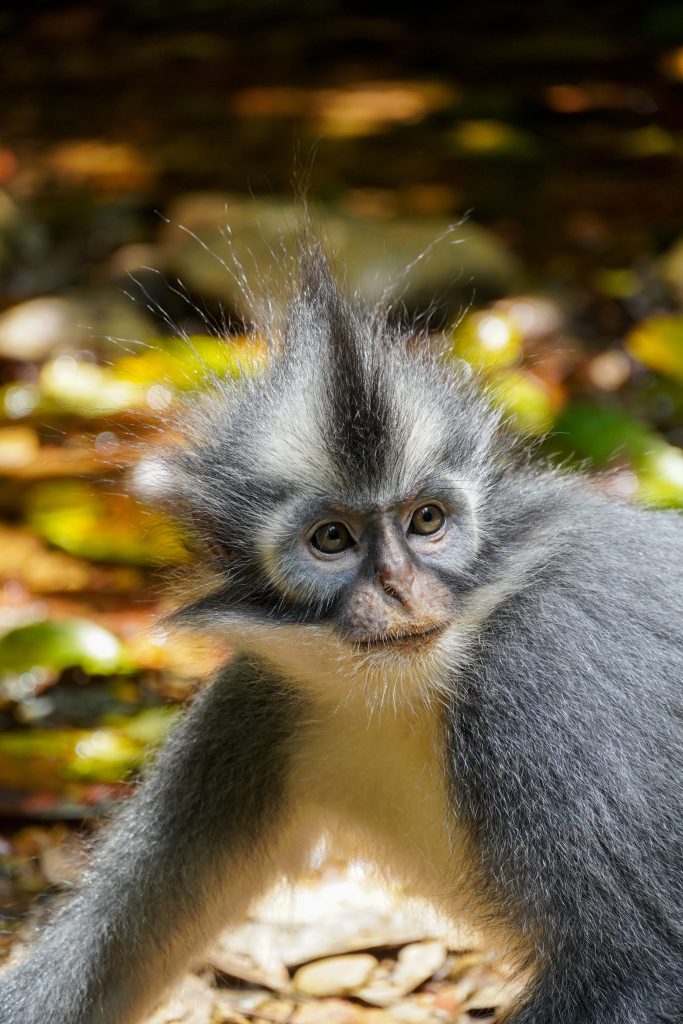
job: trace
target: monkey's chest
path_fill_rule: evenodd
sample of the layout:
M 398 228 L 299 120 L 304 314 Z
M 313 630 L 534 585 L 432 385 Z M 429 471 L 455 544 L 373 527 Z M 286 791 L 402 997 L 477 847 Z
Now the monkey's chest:
M 463 847 L 447 798 L 438 727 L 435 718 L 425 712 L 422 718 L 388 715 L 369 720 L 355 716 L 352 709 L 337 713 L 311 727 L 310 739 L 297 764 L 297 787 L 309 808 L 312 822 L 330 833 L 336 849 L 349 856 L 372 861 L 419 893 L 434 897 L 455 891 L 464 868 Z

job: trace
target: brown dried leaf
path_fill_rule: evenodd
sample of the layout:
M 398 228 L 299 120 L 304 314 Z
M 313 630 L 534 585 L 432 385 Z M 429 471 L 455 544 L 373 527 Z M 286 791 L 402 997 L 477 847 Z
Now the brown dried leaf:
M 365 1024 L 366 1014 L 362 1008 L 344 1000 L 334 998 L 319 1000 L 300 1006 L 296 1011 L 292 1019 L 292 1024 Z
M 146 1019 L 145 1024 L 212 1024 L 212 1011 L 214 999 L 214 993 L 207 981 L 193 975 L 186 975 L 169 998 Z
M 35 594 L 41 594 L 86 591 L 105 591 L 109 593 L 125 593 L 141 590 L 143 576 L 141 572 L 133 567 L 121 566 L 98 566 L 78 557 L 51 549 L 47 544 L 26 530 L 0 525 L 0 548 L 3 554 L 0 570 L 0 581 L 13 581 Z
M 379 973 L 370 979 L 369 983 L 355 992 L 358 996 L 368 1002 L 378 1006 L 388 1006 L 414 990 L 434 975 L 446 960 L 446 948 L 442 942 L 433 940 L 416 943 L 406 946 L 400 951 L 396 964 L 387 977 L 382 977 Z
M 289 975 L 283 963 L 272 950 L 269 943 L 264 943 L 249 952 L 230 949 L 226 942 L 218 941 L 202 959 L 211 968 L 231 977 L 280 992 L 287 992 L 291 987 Z
M 365 985 L 378 966 L 377 958 L 369 954 L 351 954 L 313 962 L 302 967 L 294 974 L 293 985 L 296 990 L 304 994 L 314 996 L 326 996 L 356 993 Z

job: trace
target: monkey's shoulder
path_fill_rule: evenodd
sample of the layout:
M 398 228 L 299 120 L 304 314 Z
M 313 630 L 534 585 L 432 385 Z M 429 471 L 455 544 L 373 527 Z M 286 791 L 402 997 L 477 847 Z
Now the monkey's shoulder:
M 607 650 L 614 644 L 619 649 L 610 652 L 622 666 L 637 660 L 659 662 L 666 674 L 670 671 L 669 657 L 678 652 L 679 675 L 683 675 L 683 516 L 672 511 L 650 509 L 610 501 L 582 489 L 573 490 L 568 515 L 559 518 L 555 535 L 537 554 L 538 571 L 531 573 L 517 594 L 499 610 L 489 623 L 502 641 L 506 636 L 506 623 L 514 623 L 519 647 L 545 646 L 550 657 L 555 647 L 547 642 L 554 637 L 571 662 L 572 649 L 578 653 L 592 649 L 595 661 L 598 647 Z

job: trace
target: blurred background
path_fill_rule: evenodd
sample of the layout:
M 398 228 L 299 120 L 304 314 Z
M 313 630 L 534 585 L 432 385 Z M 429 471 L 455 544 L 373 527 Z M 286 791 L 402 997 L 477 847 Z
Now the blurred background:
M 95 819 L 127 792 L 131 778 L 193 688 L 210 674 L 221 655 L 192 641 L 171 638 L 153 624 L 169 605 L 167 578 L 187 556 L 171 525 L 127 495 L 124 478 L 143 448 L 155 445 L 176 400 L 212 372 L 235 373 L 235 350 L 262 351 L 251 329 L 240 268 L 257 294 L 278 280 L 277 253 L 296 230 L 296 193 L 306 186 L 315 216 L 351 285 L 373 302 L 390 289 L 398 309 L 445 336 L 448 351 L 481 369 L 510 418 L 549 455 L 609 474 L 599 484 L 631 500 L 672 507 L 683 504 L 683 12 L 681 3 L 500 2 L 423 7 L 400 17 L 391 6 L 334 2 L 201 2 L 29 3 L 0 14 L 0 792 L 0 951 L 9 949 L 16 924 L 37 894 L 74 876 L 74 826 Z

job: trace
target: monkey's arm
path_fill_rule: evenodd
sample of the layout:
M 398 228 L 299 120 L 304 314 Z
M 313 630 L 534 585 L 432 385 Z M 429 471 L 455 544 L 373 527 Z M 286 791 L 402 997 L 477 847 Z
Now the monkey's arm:
M 186 964 L 188 959 L 230 919 L 240 915 L 269 878 L 286 822 L 284 794 L 288 739 L 296 714 L 296 698 L 244 659 L 237 660 L 196 701 L 158 757 L 156 763 L 99 848 L 84 884 L 45 932 L 28 958 L 0 980 L 0 1019 L 3 1024 L 119 1024 L 135 1021 Z
M 469 821 L 483 906 L 496 912 L 531 954 L 537 973 L 528 998 L 509 1024 L 651 1024 L 679 1020 L 683 1003 L 683 725 L 682 709 L 683 649 L 676 612 L 682 595 L 672 567 L 655 577 L 656 557 L 640 537 L 642 557 L 651 561 L 652 596 L 645 591 L 646 574 L 635 564 L 637 547 L 626 543 L 623 573 L 596 560 L 579 567 L 581 574 L 548 582 L 500 610 L 490 623 L 472 667 L 456 683 L 447 722 L 451 790 L 456 811 Z

